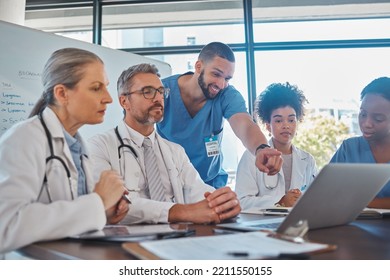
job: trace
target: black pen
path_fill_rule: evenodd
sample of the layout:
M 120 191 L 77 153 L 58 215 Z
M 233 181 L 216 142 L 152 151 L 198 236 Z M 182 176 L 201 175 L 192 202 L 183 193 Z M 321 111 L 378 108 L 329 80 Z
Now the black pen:
M 227 254 L 234 257 L 249 257 L 249 253 L 247 252 L 228 252 Z
M 271 256 L 255 253 L 251 253 L 243 251 L 230 251 L 232 252 L 227 252 L 227 255 L 231 256 L 235 258 L 244 259 L 274 259 L 276 258 Z
M 187 237 L 192 235 L 196 233 L 196 231 L 194 230 L 187 230 L 189 231 L 179 232 L 181 231 L 177 232 L 167 233 L 157 234 L 157 239 L 167 239 L 174 238 Z

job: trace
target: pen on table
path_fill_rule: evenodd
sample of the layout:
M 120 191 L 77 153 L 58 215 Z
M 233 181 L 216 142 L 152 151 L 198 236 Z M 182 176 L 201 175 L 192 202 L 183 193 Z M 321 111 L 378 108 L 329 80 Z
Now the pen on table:
M 228 252 L 227 254 L 234 257 L 249 257 L 249 253 L 247 252 L 240 252 L 236 251 L 238 252 Z
M 268 259 L 295 260 L 303 260 L 308 259 L 311 257 L 307 254 L 303 253 L 281 253 L 275 256 L 270 255 L 266 256 L 258 255 L 256 258 L 255 256 L 243 251 L 234 251 L 232 252 L 228 252 L 227 254 L 234 257 L 241 258 L 250 258 L 248 257 L 255 258 Z
M 230 251 L 232 252 L 227 252 L 227 256 L 228 255 L 235 258 L 242 259 L 278 259 L 279 255 L 267 254 L 253 252 L 251 253 L 244 251 Z
M 183 237 L 187 237 L 195 234 L 197 232 L 194 230 L 187 230 L 189 231 L 177 232 L 167 233 L 157 234 L 157 239 L 167 239 Z

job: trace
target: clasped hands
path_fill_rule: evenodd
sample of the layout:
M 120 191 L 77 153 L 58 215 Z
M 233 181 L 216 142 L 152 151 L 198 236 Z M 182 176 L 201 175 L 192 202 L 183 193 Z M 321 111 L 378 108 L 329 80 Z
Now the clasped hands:
M 235 192 L 231 190 L 228 186 L 218 189 L 213 192 L 207 192 L 204 194 L 205 200 L 201 201 L 203 207 L 205 212 L 207 213 L 208 220 L 204 221 L 206 223 L 219 223 L 224 220 L 229 219 L 235 217 L 240 213 L 241 209 L 239 201 Z
M 176 204 L 170 208 L 168 222 L 190 222 L 198 224 L 219 223 L 224 220 L 237 216 L 240 212 L 241 208 L 235 192 L 234 192 L 228 187 L 224 187 L 211 192 L 206 192 L 204 195 L 204 199 L 198 202 L 189 204 Z

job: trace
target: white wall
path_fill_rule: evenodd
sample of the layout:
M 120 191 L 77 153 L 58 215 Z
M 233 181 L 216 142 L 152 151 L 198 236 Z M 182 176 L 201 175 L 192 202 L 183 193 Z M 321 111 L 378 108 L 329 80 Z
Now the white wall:
M 25 17 L 25 12 L 26 0 L 0 0 L 0 20 L 20 25 L 24 25 Z

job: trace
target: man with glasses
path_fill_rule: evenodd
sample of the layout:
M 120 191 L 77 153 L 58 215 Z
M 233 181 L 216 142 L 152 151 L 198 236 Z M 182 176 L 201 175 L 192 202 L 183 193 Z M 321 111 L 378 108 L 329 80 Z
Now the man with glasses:
M 278 173 L 282 164 L 281 153 L 274 149 L 270 148 L 265 137 L 258 126 L 254 123 L 247 111 L 243 97 L 233 86 L 229 85 L 229 80 L 233 77 L 235 66 L 235 59 L 234 54 L 228 46 L 219 42 L 212 42 L 203 48 L 195 65 L 195 71 L 173 76 L 163 79 L 163 84 L 171 90 L 170 96 L 165 99 L 166 108 L 164 120 L 156 125 L 160 136 L 183 146 L 192 163 L 206 183 L 216 188 L 226 186 L 228 176 L 226 171 L 222 168 L 222 156 L 221 147 L 224 119 L 228 120 L 234 132 L 244 145 L 256 158 L 256 165 L 260 171 L 273 175 Z
M 190 162 L 182 147 L 159 136 L 154 126 L 163 119 L 164 111 L 164 98 L 169 94 L 169 90 L 162 85 L 157 68 L 153 65 L 147 64 L 139 64 L 129 68 L 122 73 L 118 80 L 117 86 L 120 104 L 124 111 L 124 118 L 117 127 L 106 132 L 95 136 L 89 140 L 92 161 L 95 165 L 94 176 L 96 180 L 102 170 L 113 169 L 120 173 L 129 192 L 130 210 L 122 222 L 127 223 L 134 223 L 145 222 L 154 223 L 177 222 L 210 223 L 216 223 L 237 216 L 241 209 L 235 193 L 228 187 L 216 190 L 203 182 L 195 169 Z

